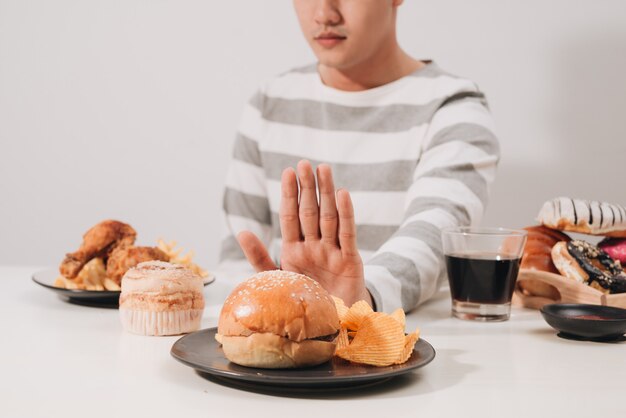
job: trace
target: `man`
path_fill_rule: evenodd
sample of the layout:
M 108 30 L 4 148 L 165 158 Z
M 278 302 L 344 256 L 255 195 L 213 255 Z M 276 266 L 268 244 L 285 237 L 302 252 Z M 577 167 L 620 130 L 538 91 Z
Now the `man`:
M 403 0 L 293 0 L 303 33 L 317 58 L 318 64 L 286 72 L 263 86 L 246 107 L 235 144 L 234 157 L 227 179 L 224 200 L 227 235 L 222 244 L 222 267 L 251 263 L 257 271 L 278 268 L 300 272 L 315 278 L 333 294 L 344 299 L 348 305 L 363 298 L 380 311 L 391 311 L 400 306 L 409 311 L 433 295 L 446 276 L 439 231 L 446 226 L 476 224 L 484 212 L 489 186 L 494 179 L 499 150 L 484 97 L 472 82 L 445 73 L 436 64 L 411 58 L 399 47 L 396 36 L 396 13 Z M 311 167 L 317 166 L 317 184 Z

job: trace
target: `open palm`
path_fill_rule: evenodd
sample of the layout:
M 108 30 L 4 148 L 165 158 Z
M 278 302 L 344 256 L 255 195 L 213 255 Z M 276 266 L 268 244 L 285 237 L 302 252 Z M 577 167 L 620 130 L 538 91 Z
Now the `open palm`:
M 301 160 L 297 165 L 298 175 L 290 168 L 283 171 L 281 184 L 280 225 L 282 234 L 281 269 L 304 274 L 316 280 L 333 295 L 340 297 L 349 305 L 359 300 L 365 300 L 371 304 L 371 298 L 365 286 L 362 261 L 356 244 L 356 230 L 353 207 L 349 193 L 345 189 L 335 190 L 331 169 L 328 165 L 322 164 L 317 168 L 317 186 L 310 162 Z M 262 242 L 252 232 L 244 231 L 238 237 L 241 246 L 248 260 L 258 272 L 277 268 Z M 300 192 L 298 192 L 298 179 L 300 184 Z

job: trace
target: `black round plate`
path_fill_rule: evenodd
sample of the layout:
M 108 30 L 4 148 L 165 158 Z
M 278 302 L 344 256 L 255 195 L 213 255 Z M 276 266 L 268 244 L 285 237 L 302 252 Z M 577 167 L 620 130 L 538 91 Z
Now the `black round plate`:
M 378 367 L 354 364 L 338 358 L 334 358 L 330 361 L 321 365 L 309 368 L 293 369 L 265 369 L 245 367 L 230 362 L 224 355 L 220 345 L 215 339 L 217 328 L 211 328 L 198 331 L 184 336 L 175 342 L 171 350 L 172 356 L 179 361 L 201 372 L 217 378 L 223 378 L 248 384 L 279 387 L 320 388 L 324 389 L 345 387 L 385 381 L 392 377 L 401 375 L 424 366 L 431 362 L 435 356 L 435 351 L 429 343 L 422 339 L 417 341 L 412 355 L 406 363 L 385 367 Z
M 36 283 L 57 293 L 63 299 L 71 303 L 87 306 L 110 308 L 117 308 L 119 304 L 120 291 L 107 291 L 109 290 L 99 291 L 61 288 L 54 286 L 54 282 L 59 275 L 58 271 L 54 269 L 48 269 L 33 273 L 32 280 Z
M 577 304 L 550 304 L 542 307 L 541 312 L 547 323 L 557 330 L 566 335 L 571 335 L 588 339 L 608 340 L 620 338 L 626 333 L 626 309 L 599 305 Z M 598 316 L 605 319 L 588 319 L 576 318 L 583 315 L 588 316 Z
M 54 269 L 49 269 L 35 272 L 31 279 L 36 283 L 57 293 L 63 299 L 71 303 L 80 305 L 107 308 L 119 308 L 119 303 L 120 291 L 111 291 L 107 290 L 99 291 L 90 290 L 70 289 L 61 288 L 54 286 L 54 282 L 59 275 L 58 270 Z M 205 286 L 211 283 L 215 280 L 215 276 L 211 275 L 203 280 Z

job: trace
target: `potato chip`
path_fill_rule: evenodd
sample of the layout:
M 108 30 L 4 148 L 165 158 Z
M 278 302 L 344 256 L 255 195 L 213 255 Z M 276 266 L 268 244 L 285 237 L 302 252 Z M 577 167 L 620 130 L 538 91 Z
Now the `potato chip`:
M 352 305 L 347 312 L 344 317 L 342 321 L 341 325 L 349 329 L 349 330 L 358 331 L 361 323 L 365 318 L 368 314 L 373 313 L 372 307 L 365 301 L 361 300 Z
M 397 308 L 391 315 L 391 317 L 395 319 L 402 325 L 403 329 L 406 325 L 406 317 L 405 313 L 402 308 Z
M 382 312 L 373 312 L 372 308 L 364 301 L 357 302 L 348 309 L 340 298 L 333 297 L 337 308 L 340 313 L 341 327 L 337 341 L 336 356 L 355 363 L 361 363 L 376 366 L 386 366 L 405 363 L 411 357 L 416 343 L 419 339 L 419 329 L 408 335 L 403 334 L 406 324 L 406 315 L 400 307 L 390 315 Z
M 358 330 L 352 342 L 346 347 L 337 350 L 335 355 L 350 361 L 378 366 L 388 366 L 399 360 L 405 346 L 405 341 L 404 330 L 402 326 L 397 320 L 386 314 L 375 312 L 370 312 L 358 325 Z
M 405 341 L 403 350 L 401 354 L 398 359 L 393 364 L 402 364 L 406 362 L 411 356 L 413 352 L 415 345 L 419 338 L 419 329 L 415 329 L 417 330 L 413 333 L 409 334 L 405 336 Z
M 222 335 L 217 333 L 214 336 L 215 340 L 219 343 L 222 344 Z
M 336 340 L 337 345 L 335 349 L 341 349 L 347 347 L 349 344 L 349 340 L 347 330 L 346 328 L 341 328 L 339 332 L 339 334 Z
M 335 304 L 337 310 L 338 316 L 340 321 L 342 321 L 349 309 L 345 304 L 343 300 L 342 299 L 335 296 L 331 296 Z

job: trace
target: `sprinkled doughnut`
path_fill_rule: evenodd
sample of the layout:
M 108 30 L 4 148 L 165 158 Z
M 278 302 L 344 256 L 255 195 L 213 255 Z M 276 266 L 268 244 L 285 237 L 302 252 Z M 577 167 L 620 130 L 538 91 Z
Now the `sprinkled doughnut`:
M 606 293 L 622 293 L 626 292 L 626 276 L 619 262 L 612 259 L 607 253 L 596 246 L 581 240 L 573 240 L 567 243 L 565 242 L 560 242 L 555 245 L 552 250 L 552 258 L 556 267 L 563 276 L 570 278 L 582 283 L 585 283 L 597 289 Z

